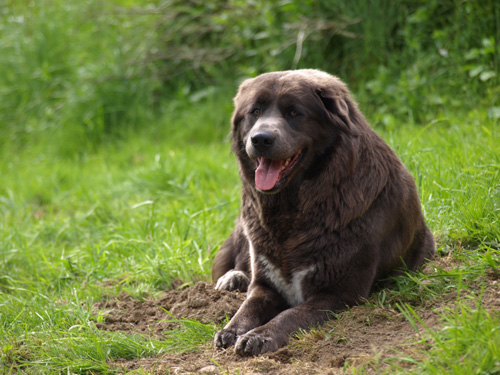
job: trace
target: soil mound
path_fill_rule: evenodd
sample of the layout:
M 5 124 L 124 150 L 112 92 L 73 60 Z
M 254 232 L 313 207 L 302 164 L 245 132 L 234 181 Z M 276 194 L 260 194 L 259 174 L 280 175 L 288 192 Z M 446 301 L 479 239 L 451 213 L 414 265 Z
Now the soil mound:
M 167 322 L 173 318 L 182 318 L 193 319 L 206 324 L 211 323 L 221 323 L 228 317 L 233 316 L 245 298 L 245 294 L 237 292 L 217 291 L 212 285 L 200 282 L 194 286 L 180 290 L 174 290 L 166 292 L 158 299 L 149 298 L 142 301 L 134 299 L 124 293 L 117 297 L 106 298 L 93 306 L 97 313 L 101 315 L 104 321 L 97 324 L 99 329 L 111 331 L 121 331 L 148 334 L 152 333 L 161 338 L 162 332 L 173 329 L 177 323 Z
M 342 373 L 345 363 L 363 366 L 375 360 L 377 356 L 394 355 L 395 350 L 404 350 L 401 345 L 409 338 L 415 336 L 415 330 L 411 325 L 400 313 L 390 309 L 375 308 L 367 306 L 355 306 L 324 325 L 322 330 L 312 330 L 302 335 L 300 340 L 292 340 L 289 345 L 272 354 L 251 358 L 243 358 L 235 354 L 231 348 L 223 351 L 213 349 L 210 342 L 201 348 L 201 352 L 194 353 L 166 354 L 156 358 L 144 358 L 133 360 L 118 360 L 112 364 L 125 373 L 140 369 L 156 374 L 217 374 L 238 372 L 242 374 L 288 374 L 292 373 L 309 374 L 327 373 L 332 374 Z M 152 334 L 161 339 L 164 332 L 175 328 L 177 324 L 169 321 L 172 317 L 194 319 L 204 323 L 223 323 L 227 317 L 233 316 L 245 298 L 246 293 L 218 291 L 210 284 L 200 282 L 194 286 L 166 292 L 157 299 L 136 300 L 125 294 L 105 299 L 94 306 L 96 313 L 102 316 L 103 322 L 98 324 L 99 329 L 111 331 L 122 331 L 147 335 Z M 436 313 L 430 313 L 423 318 L 430 327 L 437 323 Z

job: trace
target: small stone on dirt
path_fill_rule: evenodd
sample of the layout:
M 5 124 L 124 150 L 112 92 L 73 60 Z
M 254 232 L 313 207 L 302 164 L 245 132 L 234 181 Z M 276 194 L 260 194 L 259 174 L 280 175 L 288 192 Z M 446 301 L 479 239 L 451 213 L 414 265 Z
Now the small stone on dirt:
M 209 365 L 202 368 L 198 371 L 201 374 L 219 374 L 220 372 L 218 368 L 214 365 Z

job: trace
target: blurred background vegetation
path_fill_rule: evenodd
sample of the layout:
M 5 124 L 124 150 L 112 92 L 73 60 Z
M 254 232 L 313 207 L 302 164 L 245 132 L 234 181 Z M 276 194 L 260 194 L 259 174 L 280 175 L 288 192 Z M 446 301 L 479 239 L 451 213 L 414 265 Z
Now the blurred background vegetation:
M 29 144 L 49 141 L 59 154 L 71 157 L 84 154 L 101 143 L 142 128 L 162 136 L 169 135 L 169 118 L 174 114 L 185 116 L 186 136 L 201 139 L 225 136 L 231 107 L 230 99 L 241 80 L 267 71 L 300 68 L 319 68 L 339 76 L 349 84 L 373 124 L 391 128 L 409 122 L 426 124 L 447 112 L 487 111 L 494 120 L 500 117 L 500 50 L 500 3 L 496 0 L 366 0 L 360 1 L 332 0 L 214 0 L 210 1 L 194 0 L 142 1 L 136 0 L 40 0 L 32 1 L 2 0 L 0 7 L 0 148 L 21 152 Z M 203 124 L 191 119 L 189 113 L 197 110 L 197 102 L 213 102 L 213 110 L 207 112 Z

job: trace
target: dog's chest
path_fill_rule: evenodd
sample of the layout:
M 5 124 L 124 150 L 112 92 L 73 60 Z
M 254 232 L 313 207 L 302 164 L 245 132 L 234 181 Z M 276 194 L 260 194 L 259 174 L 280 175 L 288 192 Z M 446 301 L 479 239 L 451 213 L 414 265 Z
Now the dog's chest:
M 304 293 L 304 287 L 306 279 L 316 270 L 317 266 L 309 264 L 302 267 L 301 259 L 294 259 L 291 257 L 286 261 L 280 257 L 280 262 L 285 262 L 284 269 L 289 272 L 283 272 L 277 261 L 273 261 L 271 256 L 265 253 L 269 251 L 273 254 L 276 247 L 281 247 L 281 250 L 286 249 L 295 249 L 302 240 L 302 236 L 283 236 L 291 238 L 287 246 L 283 240 L 279 246 L 275 241 L 269 239 L 266 233 L 253 230 L 249 230 L 249 222 L 244 227 L 244 232 L 249 244 L 250 261 L 251 265 L 252 280 L 263 277 L 281 294 L 290 306 L 296 306 L 303 303 L 307 299 Z M 254 237 L 258 237 L 255 244 L 249 233 L 253 232 Z
M 271 262 L 263 255 L 258 255 L 254 261 L 256 262 L 254 269 L 265 276 L 276 289 L 285 299 L 290 306 L 295 306 L 303 303 L 305 299 L 303 286 L 305 278 L 314 270 L 314 266 L 307 267 L 294 272 L 292 274 L 288 279 L 284 277 L 280 269 Z

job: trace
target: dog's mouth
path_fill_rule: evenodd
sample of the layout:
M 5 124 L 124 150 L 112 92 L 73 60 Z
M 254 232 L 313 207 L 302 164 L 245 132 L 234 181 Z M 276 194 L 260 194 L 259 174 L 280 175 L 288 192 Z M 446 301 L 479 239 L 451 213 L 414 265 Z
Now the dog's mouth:
M 255 185 L 259 190 L 268 192 L 274 189 L 276 190 L 283 185 L 285 181 L 292 173 L 302 154 L 302 148 L 295 155 L 284 160 L 275 160 L 263 157 L 257 158 L 257 168 L 255 171 Z

